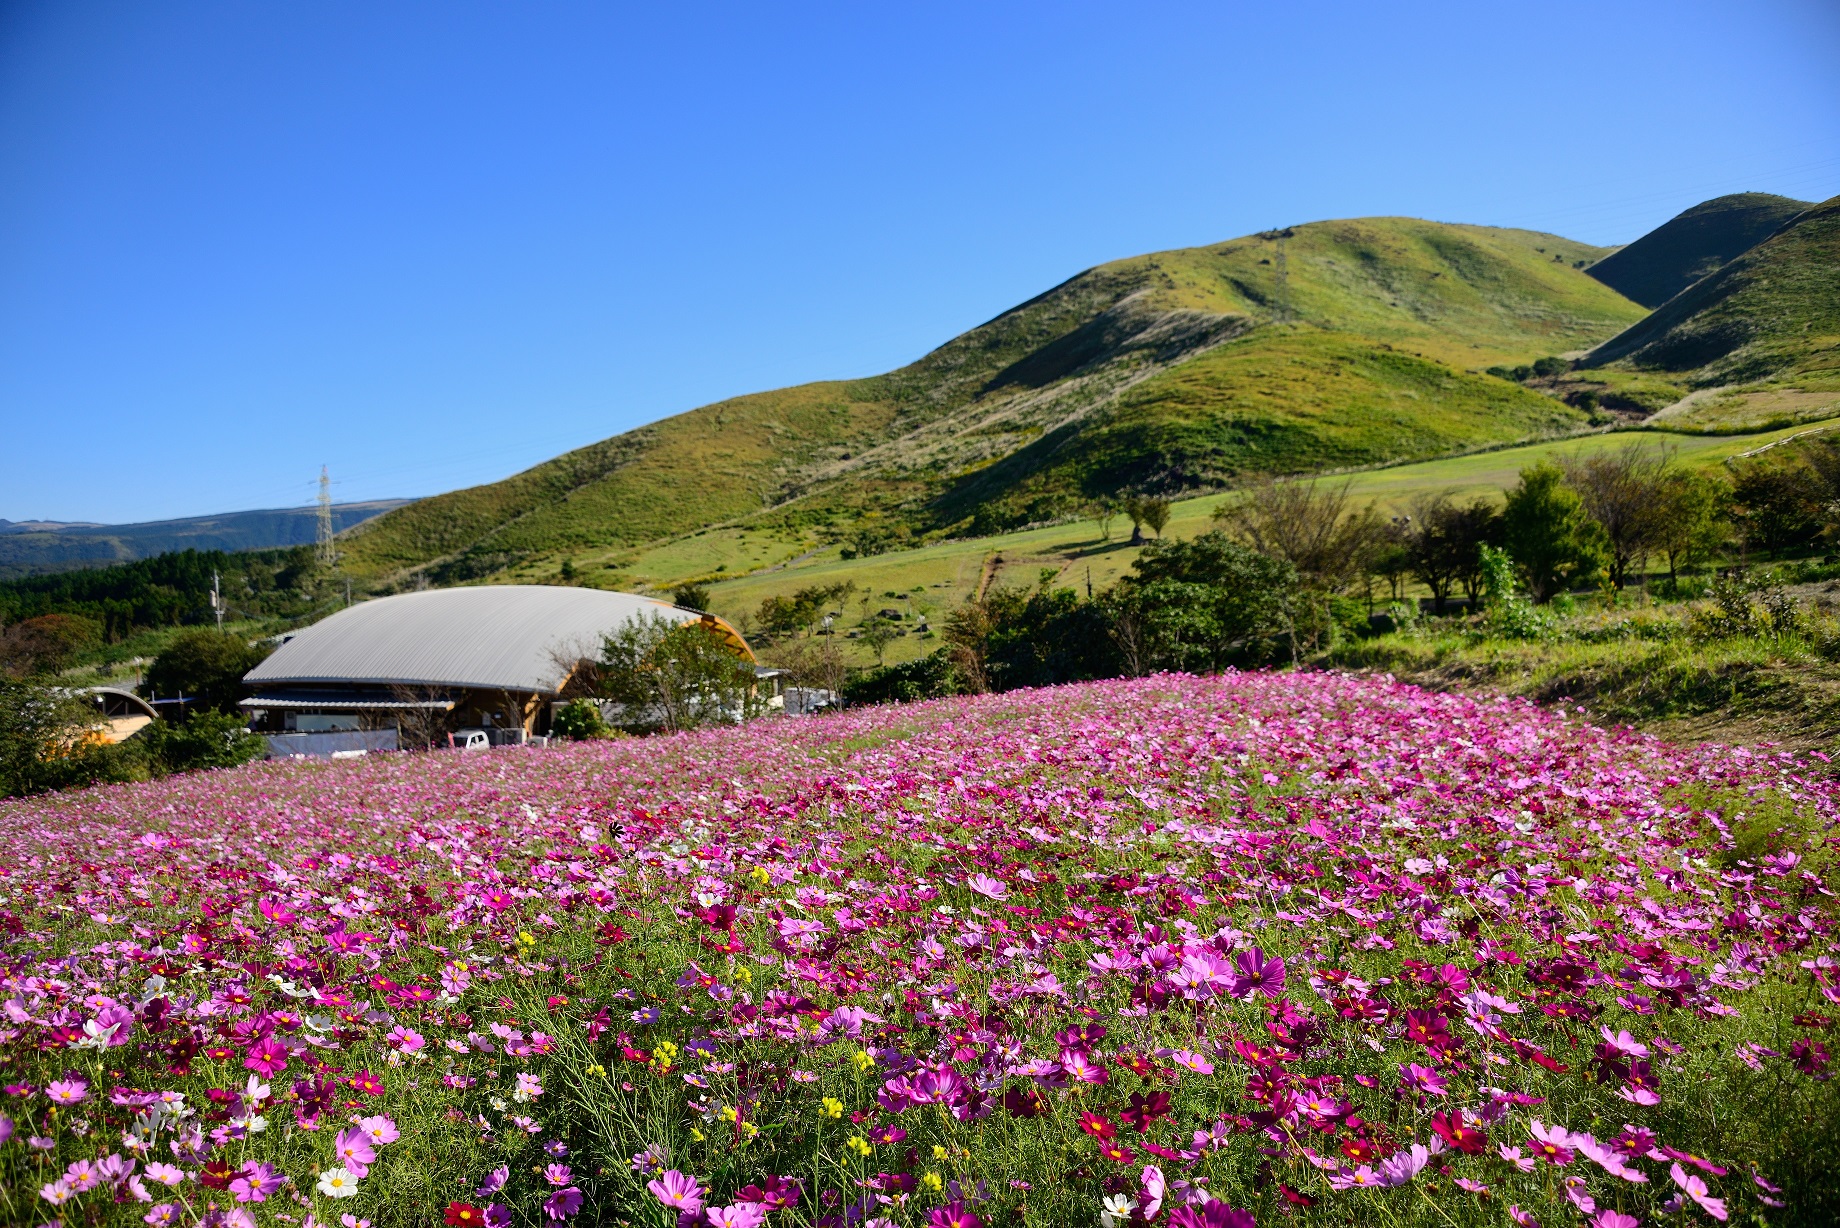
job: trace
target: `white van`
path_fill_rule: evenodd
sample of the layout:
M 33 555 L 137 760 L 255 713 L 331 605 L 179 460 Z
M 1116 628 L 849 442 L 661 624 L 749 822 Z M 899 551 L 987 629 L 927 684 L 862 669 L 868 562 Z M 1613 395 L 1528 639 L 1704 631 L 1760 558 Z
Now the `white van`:
M 451 734 L 454 748 L 463 751 L 485 750 L 489 748 L 490 740 L 486 731 L 482 729 L 462 729 Z

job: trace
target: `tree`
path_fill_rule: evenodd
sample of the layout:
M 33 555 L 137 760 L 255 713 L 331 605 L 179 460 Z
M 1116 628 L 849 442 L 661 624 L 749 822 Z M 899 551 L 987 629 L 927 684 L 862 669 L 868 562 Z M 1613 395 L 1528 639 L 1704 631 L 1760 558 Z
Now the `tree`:
M 674 589 L 672 596 L 673 604 L 680 608 L 695 611 L 701 613 L 709 610 L 710 600 L 708 589 L 703 585 L 692 582 L 683 584 Z
M 398 705 L 395 714 L 399 746 L 402 750 L 428 750 L 450 745 L 448 738 L 451 729 L 453 705 L 444 689 L 427 685 L 393 684 L 389 688 L 393 701 Z
M 1139 504 L 1139 512 L 1142 524 L 1150 529 L 1160 539 L 1168 519 L 1170 507 L 1168 499 L 1148 497 L 1141 500 Z
M 252 645 L 240 637 L 210 629 L 193 629 L 180 633 L 156 658 L 146 673 L 144 689 L 151 695 L 192 699 L 191 711 L 209 710 L 234 713 L 244 692 L 243 677 L 273 650 L 267 643 Z
M 1356 581 L 1385 540 L 1384 523 L 1372 505 L 1354 509 L 1349 498 L 1351 480 L 1332 487 L 1318 479 L 1278 481 L 1267 478 L 1255 482 L 1233 500 L 1215 511 L 1214 518 L 1230 536 L 1266 556 L 1289 562 L 1303 582 L 1326 591 L 1344 591 Z
M 1410 514 L 1397 529 L 1412 574 L 1432 591 L 1435 611 L 1442 613 L 1451 590 L 1461 584 L 1472 602 L 1478 598 L 1481 572 L 1479 548 L 1493 541 L 1499 515 L 1485 500 L 1478 499 L 1468 505 L 1455 504 L 1446 493 L 1416 499 Z
M 1666 560 L 1670 582 L 1677 584 L 1681 568 L 1699 563 L 1717 552 L 1723 543 L 1726 504 L 1730 489 L 1723 483 L 1694 472 L 1675 470 L 1663 487 L 1653 547 Z
M 1577 492 L 1587 510 L 1603 530 L 1611 584 L 1620 589 L 1625 587 L 1631 569 L 1639 570 L 1658 540 L 1666 492 L 1673 468 L 1671 455 L 1664 449 L 1648 449 L 1633 442 L 1618 450 L 1565 459 L 1560 463 L 1568 485 Z
M 18 677 L 56 673 L 69 665 L 74 658 L 101 642 L 102 628 L 93 620 L 84 616 L 64 613 L 51 613 L 25 619 L 0 631 L 0 675 Z
M 1731 496 L 1733 516 L 1746 547 L 1779 556 L 1810 547 L 1823 530 L 1825 510 L 1817 474 L 1799 458 L 1756 462 L 1742 467 L 1734 481 Z
M 898 628 L 890 621 L 877 617 L 864 624 L 861 633 L 862 642 L 876 655 L 878 667 L 885 665 L 885 656 L 887 649 L 898 635 Z
M 603 639 L 599 683 L 602 696 L 621 705 L 624 726 L 677 731 L 721 723 L 733 723 L 758 713 L 754 667 L 735 652 L 715 626 L 700 621 L 679 623 L 655 614 L 634 619 Z
M 1289 562 L 1260 554 L 1216 530 L 1187 541 L 1159 541 L 1146 547 L 1129 573 L 1107 594 L 1112 623 L 1120 639 L 1119 650 L 1139 672 L 1159 668 L 1214 672 L 1234 662 L 1258 662 L 1269 658 L 1272 645 L 1288 631 L 1298 595 L 1296 570 Z
M 1502 515 L 1503 541 L 1508 553 L 1520 567 L 1524 581 L 1536 603 L 1546 602 L 1572 580 L 1593 573 L 1603 566 L 1605 551 L 1604 530 L 1588 513 L 1579 494 L 1565 484 L 1563 471 L 1546 461 L 1521 470 L 1519 484 L 1509 492 Z
M 841 693 L 849 669 L 843 649 L 834 638 L 815 637 L 810 639 L 788 641 L 765 651 L 766 663 L 785 671 L 789 685 Z
M 1088 515 L 1096 522 L 1102 542 L 1110 543 L 1110 526 L 1120 511 L 1117 501 L 1110 497 L 1101 497 L 1092 501 L 1088 506 Z

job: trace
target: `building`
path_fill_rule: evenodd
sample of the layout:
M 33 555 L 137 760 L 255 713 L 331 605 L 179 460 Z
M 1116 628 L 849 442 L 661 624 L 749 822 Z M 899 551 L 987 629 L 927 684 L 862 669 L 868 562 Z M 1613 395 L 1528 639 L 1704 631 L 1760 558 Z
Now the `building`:
M 493 730 L 493 741 L 515 741 L 548 733 L 552 708 L 582 661 L 598 657 L 602 638 L 635 619 L 654 616 L 682 623 L 700 621 L 722 636 L 745 661 L 755 660 L 743 637 L 722 620 L 645 597 L 586 588 L 547 586 L 481 586 L 407 593 L 359 603 L 282 639 L 275 652 L 244 677 L 253 694 L 241 704 L 278 753 L 322 753 L 299 734 L 339 734 L 356 749 L 352 734 L 392 734 L 363 740 L 370 750 L 394 746 L 397 727 L 434 718 L 446 727 Z
M 97 732 L 107 743 L 121 743 L 158 718 L 157 710 L 146 700 L 129 690 L 106 686 L 93 686 L 72 693 L 92 706 L 101 723 Z

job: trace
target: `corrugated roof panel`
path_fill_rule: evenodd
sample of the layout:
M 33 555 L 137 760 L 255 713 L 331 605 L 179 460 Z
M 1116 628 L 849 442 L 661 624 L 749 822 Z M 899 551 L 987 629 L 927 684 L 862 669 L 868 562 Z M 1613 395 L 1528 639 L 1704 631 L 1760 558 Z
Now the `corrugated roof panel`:
M 578 646 L 593 656 L 603 636 L 647 612 L 679 622 L 698 620 L 699 615 L 651 598 L 582 588 L 549 586 L 481 586 L 401 594 L 356 604 L 300 631 L 244 677 L 251 686 L 328 683 L 404 684 L 554 692 L 563 681 L 552 652 Z

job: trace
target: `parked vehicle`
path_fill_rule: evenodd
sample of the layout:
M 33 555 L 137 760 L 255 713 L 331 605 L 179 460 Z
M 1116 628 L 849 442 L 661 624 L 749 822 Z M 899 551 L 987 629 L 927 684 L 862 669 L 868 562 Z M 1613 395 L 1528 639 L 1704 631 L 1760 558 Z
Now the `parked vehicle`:
M 486 750 L 490 745 L 490 737 L 485 729 L 463 729 L 453 732 L 452 739 L 454 748 L 463 751 Z

